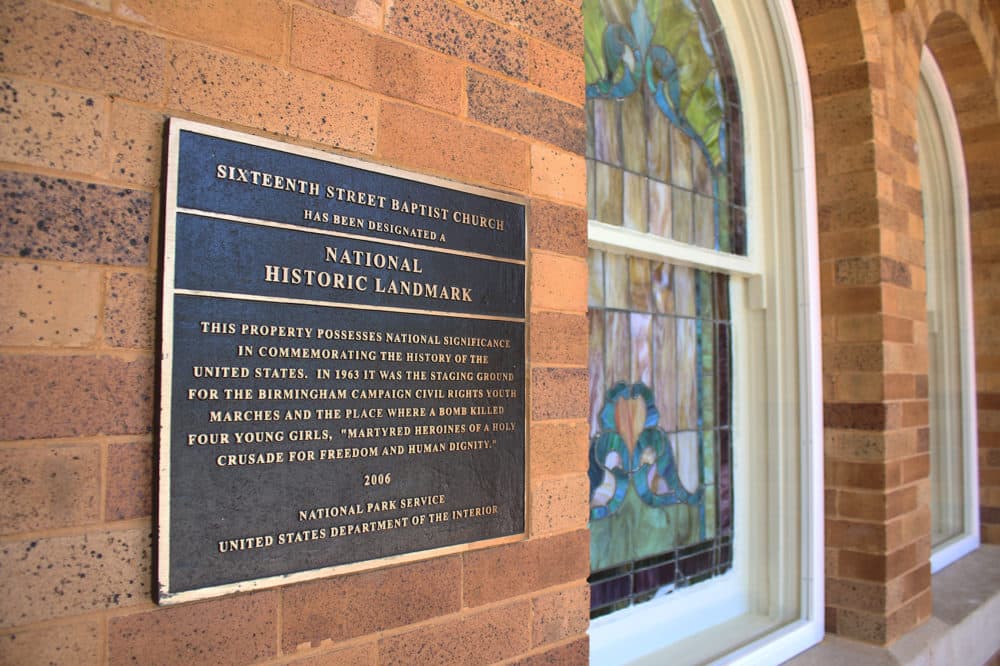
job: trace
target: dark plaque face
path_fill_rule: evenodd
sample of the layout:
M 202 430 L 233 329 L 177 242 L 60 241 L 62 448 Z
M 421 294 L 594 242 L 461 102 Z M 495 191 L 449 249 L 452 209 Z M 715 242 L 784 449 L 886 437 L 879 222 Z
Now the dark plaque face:
M 159 574 L 161 602 L 176 602 L 376 566 L 389 557 L 394 562 L 520 538 L 525 530 L 525 205 L 510 197 L 176 119 L 171 121 L 166 195 L 160 460 Z

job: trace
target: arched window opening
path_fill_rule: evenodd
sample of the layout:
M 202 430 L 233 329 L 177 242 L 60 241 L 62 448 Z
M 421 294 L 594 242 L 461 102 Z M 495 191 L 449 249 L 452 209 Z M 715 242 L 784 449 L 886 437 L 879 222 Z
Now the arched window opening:
M 919 162 L 923 195 L 925 234 L 928 347 L 929 355 L 928 388 L 930 430 L 932 571 L 939 570 L 978 546 L 979 538 L 976 443 L 975 388 L 974 384 L 968 198 L 963 156 L 957 122 L 943 77 L 930 51 L 925 48 L 922 56 L 918 108 Z

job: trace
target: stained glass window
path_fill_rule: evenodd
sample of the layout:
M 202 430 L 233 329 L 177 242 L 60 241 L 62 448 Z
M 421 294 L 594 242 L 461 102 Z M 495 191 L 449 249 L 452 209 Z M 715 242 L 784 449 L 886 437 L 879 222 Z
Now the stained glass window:
M 606 247 L 590 251 L 590 457 L 591 605 L 594 618 L 725 572 L 732 563 L 732 401 L 729 278 L 724 272 L 700 269 Z M 591 221 L 721 252 L 747 254 L 739 102 L 728 48 L 715 11 L 707 0 L 584 0 L 588 130 L 588 204 Z
M 726 40 L 711 2 L 687 0 L 584 0 L 588 147 L 588 194 L 591 219 L 719 251 L 746 255 L 746 236 L 742 138 L 738 95 Z

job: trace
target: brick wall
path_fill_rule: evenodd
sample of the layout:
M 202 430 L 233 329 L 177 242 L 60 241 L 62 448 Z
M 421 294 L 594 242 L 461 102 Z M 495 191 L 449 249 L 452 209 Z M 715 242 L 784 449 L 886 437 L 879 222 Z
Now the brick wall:
M 0 392 L 0 664 L 67 663 L 480 663 L 583 663 L 587 656 L 588 570 L 586 451 L 586 249 L 582 45 L 579 2 L 510 3 L 497 0 L 249 0 L 222 2 L 135 0 L 0 0 L 0 202 Z M 191 118 L 523 195 L 530 200 L 530 538 L 524 542 L 364 573 L 161 609 L 153 603 L 154 372 L 160 220 L 161 132 L 167 115 Z
M 824 368 L 827 631 L 880 644 L 891 642 L 930 616 L 930 515 L 926 297 L 922 210 L 917 156 L 916 105 L 921 46 L 927 41 L 941 64 L 958 112 L 969 173 L 972 220 L 983 534 L 986 541 L 997 540 L 999 436 L 996 357 L 1000 236 L 996 144 L 1000 138 L 996 101 L 998 38 L 996 19 L 982 1 L 795 0 L 808 63 L 816 124 Z

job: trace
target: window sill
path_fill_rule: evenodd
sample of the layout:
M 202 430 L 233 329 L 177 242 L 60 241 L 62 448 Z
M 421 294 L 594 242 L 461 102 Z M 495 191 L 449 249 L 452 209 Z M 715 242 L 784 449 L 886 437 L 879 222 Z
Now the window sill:
M 933 608 L 930 620 L 903 636 L 887 648 L 880 648 L 829 635 L 818 645 L 786 663 L 792 666 L 812 666 L 849 663 L 858 666 L 893 664 L 947 665 L 954 664 L 985 664 L 1000 651 L 1000 633 L 996 629 L 1000 616 L 1000 545 L 983 545 L 977 550 L 934 575 L 932 579 Z

